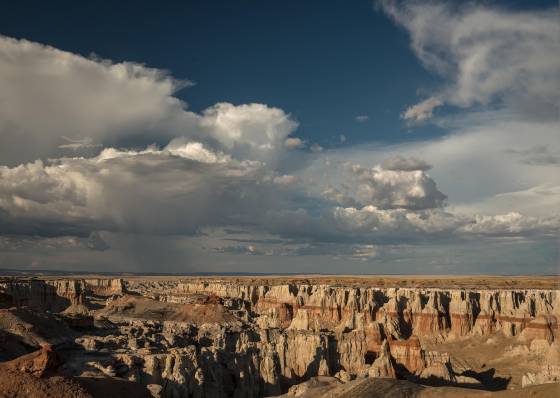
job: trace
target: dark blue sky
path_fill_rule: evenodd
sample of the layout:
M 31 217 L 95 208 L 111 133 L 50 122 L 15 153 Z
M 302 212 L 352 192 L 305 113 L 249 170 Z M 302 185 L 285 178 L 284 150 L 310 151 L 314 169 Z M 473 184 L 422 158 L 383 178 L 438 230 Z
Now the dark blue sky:
M 423 69 L 409 48 L 407 33 L 397 27 L 382 12 L 377 12 L 371 0 L 348 1 L 237 1 L 205 1 L 144 2 L 136 1 L 103 2 L 47 1 L 18 1 L 4 7 L 0 16 L 0 33 L 9 36 L 28 39 L 87 56 L 92 53 L 116 61 L 136 61 L 150 66 L 169 70 L 174 77 L 193 80 L 197 84 L 177 94 L 196 112 L 223 100 L 236 104 L 257 102 L 279 107 L 292 114 L 300 123 L 298 135 L 327 147 L 338 142 L 340 133 L 348 138 L 347 145 L 367 141 L 397 142 L 417 139 L 446 133 L 432 125 L 409 129 L 398 116 L 404 109 L 419 100 L 420 91 L 436 87 L 441 80 Z M 535 2 L 518 1 L 507 4 L 520 8 L 540 5 Z M 369 115 L 368 122 L 358 123 L 354 118 L 359 115 Z

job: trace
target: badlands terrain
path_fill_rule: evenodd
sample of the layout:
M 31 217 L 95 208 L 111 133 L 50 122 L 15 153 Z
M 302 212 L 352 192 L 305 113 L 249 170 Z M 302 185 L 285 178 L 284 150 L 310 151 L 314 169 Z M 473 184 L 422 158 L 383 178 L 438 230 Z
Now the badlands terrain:
M 558 329 L 560 310 L 559 278 L 555 277 L 360 277 L 352 276 L 242 277 L 86 277 L 0 277 L 0 397 L 281 397 L 560 397 L 560 347 Z

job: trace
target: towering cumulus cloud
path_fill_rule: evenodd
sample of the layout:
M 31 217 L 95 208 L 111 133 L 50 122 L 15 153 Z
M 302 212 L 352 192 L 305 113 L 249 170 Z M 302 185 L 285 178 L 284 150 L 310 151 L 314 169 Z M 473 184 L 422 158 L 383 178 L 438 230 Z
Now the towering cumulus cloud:
M 116 63 L 106 60 L 91 59 L 25 40 L 17 40 L 0 36 L 0 101 L 3 105 L 0 110 L 0 131 L 2 138 L 0 156 L 4 163 L 11 164 L 64 154 L 70 142 L 75 150 L 85 146 L 117 145 L 126 139 L 134 138 L 155 140 L 164 144 L 178 135 L 220 146 L 244 156 L 263 157 L 274 156 L 275 149 L 281 148 L 285 138 L 297 127 L 297 123 L 281 110 L 260 104 L 234 105 L 226 103 L 219 103 L 198 114 L 186 110 L 186 104 L 173 96 L 175 92 L 192 84 L 187 80 L 174 79 L 167 72 L 131 62 Z

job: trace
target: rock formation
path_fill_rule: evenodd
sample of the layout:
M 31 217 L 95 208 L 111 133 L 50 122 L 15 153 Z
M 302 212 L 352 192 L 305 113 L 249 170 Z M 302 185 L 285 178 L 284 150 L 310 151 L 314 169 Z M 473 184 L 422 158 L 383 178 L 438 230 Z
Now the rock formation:
M 388 342 L 385 340 L 383 343 L 378 357 L 367 371 L 368 377 L 385 378 L 391 378 L 393 379 L 397 377 L 393 362 L 389 348 Z
M 363 283 L 325 283 L 319 280 L 197 278 L 187 279 L 75 279 L 14 279 L 0 281 L 0 291 L 6 307 L 16 307 L 29 312 L 26 319 L 43 315 L 72 331 L 64 332 L 65 371 L 68 375 L 124 379 L 142 386 L 155 397 L 249 397 L 272 396 L 288 393 L 297 396 L 313 386 L 324 389 L 362 377 L 404 379 L 415 382 L 494 389 L 508 384 L 508 379 L 490 372 L 485 363 L 460 358 L 462 345 L 473 344 L 479 349 L 493 342 L 509 341 L 513 355 L 528 358 L 517 381 L 518 386 L 558 381 L 559 360 L 557 354 L 559 291 L 554 289 L 476 289 L 436 287 L 399 287 L 369 286 Z M 27 345 L 62 344 L 61 339 L 41 332 L 14 315 L 14 309 L 3 309 L 7 317 L 0 324 L 0 330 L 25 339 Z M 451 353 L 443 350 L 443 346 L 450 347 Z M 509 358 L 502 350 L 500 356 Z

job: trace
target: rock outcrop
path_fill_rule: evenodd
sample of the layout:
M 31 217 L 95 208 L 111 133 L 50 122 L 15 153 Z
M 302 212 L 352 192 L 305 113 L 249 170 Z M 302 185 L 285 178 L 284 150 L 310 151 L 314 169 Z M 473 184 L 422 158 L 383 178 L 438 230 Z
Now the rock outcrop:
M 8 362 L 1 364 L 6 368 L 11 369 L 16 371 L 30 374 L 37 377 L 42 377 L 50 373 L 54 373 L 58 367 L 62 364 L 62 361 L 58 354 L 56 353 L 51 345 L 44 345 L 41 349 Z
M 397 374 L 393 362 L 387 341 L 385 340 L 381 346 L 381 350 L 378 357 L 367 371 L 368 377 L 385 378 L 391 378 L 393 379 L 397 377 Z

